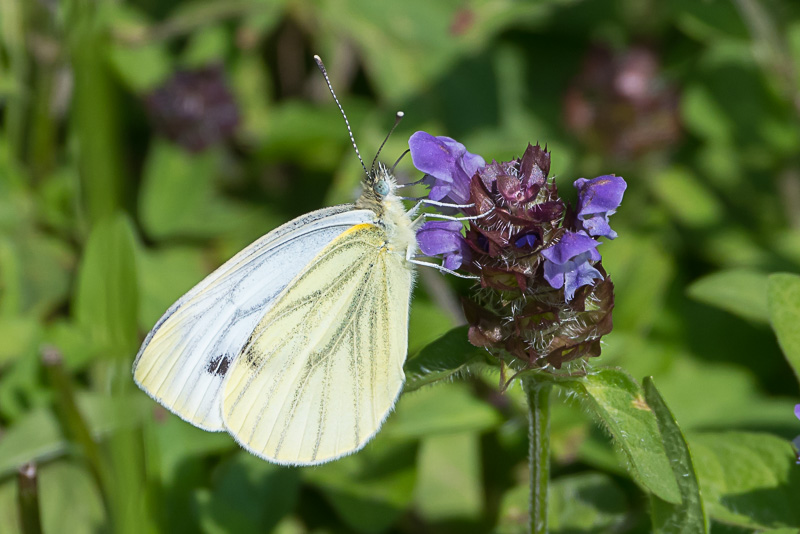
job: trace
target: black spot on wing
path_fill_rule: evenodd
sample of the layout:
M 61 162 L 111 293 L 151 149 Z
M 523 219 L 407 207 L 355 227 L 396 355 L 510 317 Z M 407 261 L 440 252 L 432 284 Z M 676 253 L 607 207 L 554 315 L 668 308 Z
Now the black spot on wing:
M 227 354 L 221 355 L 211 359 L 205 369 L 208 373 L 217 376 L 224 376 L 227 372 L 232 358 Z

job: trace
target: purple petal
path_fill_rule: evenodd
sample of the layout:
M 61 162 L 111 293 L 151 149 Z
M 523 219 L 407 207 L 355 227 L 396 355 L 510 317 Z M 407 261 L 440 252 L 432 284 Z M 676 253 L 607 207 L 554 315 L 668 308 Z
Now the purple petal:
M 559 265 L 564 264 L 571 259 L 596 248 L 601 243 L 583 233 L 571 232 L 567 231 L 558 243 L 546 249 L 542 250 L 542 255 L 551 262 Z M 599 253 L 594 251 L 597 255 L 599 260 Z
M 576 269 L 565 273 L 565 285 L 564 289 L 566 302 L 570 301 L 574 296 L 575 291 L 580 287 L 584 285 L 592 285 L 594 280 L 603 278 L 601 273 L 587 262 L 576 265 Z
M 578 219 L 582 221 L 584 229 L 592 236 L 602 236 L 614 239 L 617 235 L 610 227 L 608 223 L 608 217 L 614 213 L 621 203 L 627 185 L 623 178 L 612 175 L 606 175 L 589 180 L 582 178 L 575 181 L 574 185 L 578 190 L 579 195 L 578 210 Z
M 463 226 L 459 221 L 428 221 L 417 232 L 417 239 L 419 247 L 423 254 L 430 256 L 444 255 L 444 266 L 449 269 L 454 270 L 470 259 L 469 247 L 461 233 Z
M 519 237 L 514 241 L 514 245 L 518 248 L 531 248 L 535 247 L 538 240 L 538 236 L 534 233 L 529 233 L 523 235 Z
M 576 290 L 583 285 L 592 285 L 594 280 L 602 278 L 602 274 L 588 262 L 601 260 L 600 253 L 595 249 L 600 243 L 583 233 L 566 232 L 558 243 L 542 251 L 542 255 L 545 257 L 544 268 L 544 278 L 555 290 L 564 287 L 565 298 L 567 302 L 572 299 Z
M 472 176 L 481 168 L 485 166 L 485 161 L 480 156 L 467 152 L 464 145 L 447 136 L 436 137 L 421 130 L 413 134 L 409 140 L 409 145 L 414 166 L 419 170 L 425 173 L 431 177 L 425 182 L 432 187 L 430 196 L 431 200 L 441 200 L 447 197 L 458 204 L 466 204 L 469 200 L 469 184 Z
M 555 290 L 564 287 L 566 302 L 570 301 L 573 297 L 576 290 L 583 285 L 591 285 L 595 279 L 601 279 L 602 275 L 598 270 L 588 263 L 590 252 L 586 252 L 576 257 L 575 259 L 560 265 L 547 260 L 544 262 L 544 278 Z
M 794 411 L 795 415 L 799 420 L 800 418 L 800 404 L 797 404 L 795 407 Z
M 613 230 L 610 227 L 607 216 L 596 215 L 582 221 L 583 227 L 589 235 L 606 237 L 610 239 L 615 239 L 618 234 Z

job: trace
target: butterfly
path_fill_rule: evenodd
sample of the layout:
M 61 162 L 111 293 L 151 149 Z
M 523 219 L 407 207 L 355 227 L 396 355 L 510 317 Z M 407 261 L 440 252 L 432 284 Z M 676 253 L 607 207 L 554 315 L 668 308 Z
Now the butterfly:
M 375 435 L 392 409 L 403 387 L 410 300 L 415 277 L 414 268 L 417 246 L 413 213 L 404 208 L 391 169 L 375 164 L 364 174 L 362 196 L 353 204 L 326 208 L 303 215 L 266 234 L 233 257 L 173 304 L 149 332 L 136 357 L 133 370 L 135 382 L 154 399 L 191 424 L 208 431 L 228 431 L 243 448 L 260 457 L 279 464 L 316 465 L 358 451 Z M 345 116 L 320 60 L 315 56 L 336 103 Z

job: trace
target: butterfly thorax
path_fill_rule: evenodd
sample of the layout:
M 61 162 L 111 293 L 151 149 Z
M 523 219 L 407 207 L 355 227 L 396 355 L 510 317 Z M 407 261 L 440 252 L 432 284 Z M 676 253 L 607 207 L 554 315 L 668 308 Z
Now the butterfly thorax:
M 388 246 L 390 250 L 405 257 L 408 250 L 415 251 L 417 246 L 416 236 L 412 221 L 402 201 L 396 194 L 397 184 L 390 170 L 381 164 L 378 169 L 370 173 L 363 183 L 363 193 L 356 202 L 356 208 L 373 210 L 377 216 L 378 224 L 386 230 L 388 239 Z

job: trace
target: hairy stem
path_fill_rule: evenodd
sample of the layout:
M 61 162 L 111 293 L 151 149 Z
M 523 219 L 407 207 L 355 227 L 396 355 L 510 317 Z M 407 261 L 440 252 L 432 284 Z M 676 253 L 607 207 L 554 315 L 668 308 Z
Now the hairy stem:
M 552 384 L 547 382 L 541 382 L 530 376 L 522 379 L 522 383 L 527 399 L 529 410 L 529 450 L 530 490 L 529 513 L 530 517 L 529 532 L 537 534 L 543 534 L 548 531 L 547 516 L 548 492 L 550 469 L 550 447 L 549 400 Z

